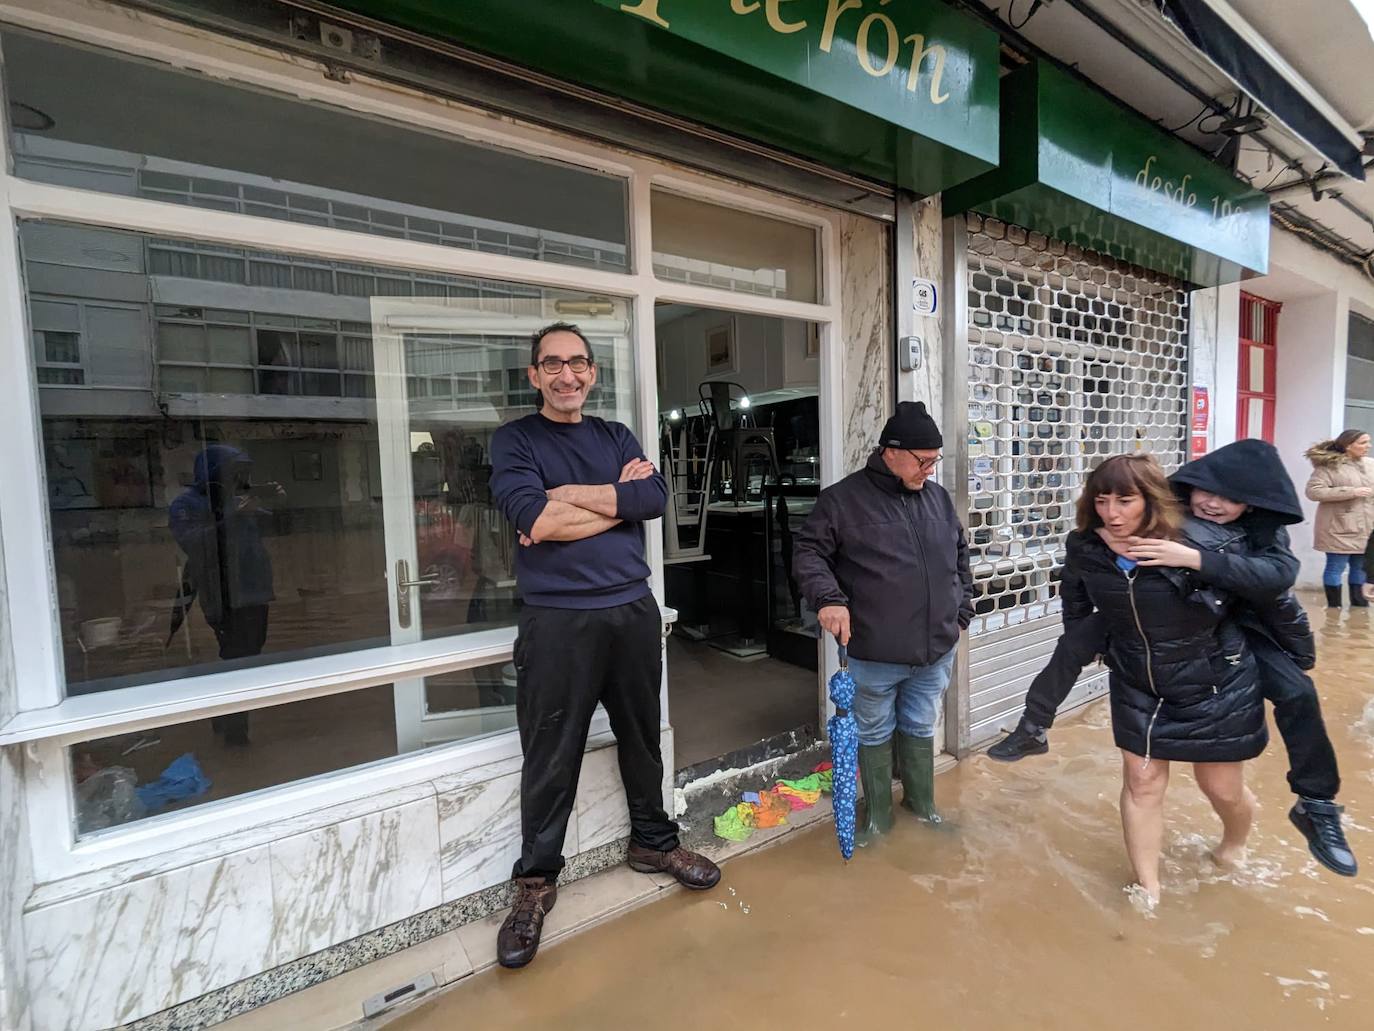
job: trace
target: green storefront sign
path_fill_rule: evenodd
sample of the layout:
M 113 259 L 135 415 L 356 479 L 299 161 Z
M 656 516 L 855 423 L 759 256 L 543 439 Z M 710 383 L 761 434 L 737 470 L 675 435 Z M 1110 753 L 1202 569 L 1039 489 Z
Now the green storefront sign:
M 996 165 L 998 154 L 998 39 L 990 29 L 934 0 L 489 0 L 335 0 L 342 6 L 430 35 L 448 39 L 534 69 L 784 149 L 847 171 L 929 195 L 977 176 Z
M 877 0 L 595 0 L 599 4 L 633 16 L 662 29 L 920 135 L 994 163 L 997 158 L 997 41 L 990 31 L 935 0 L 907 0 L 899 5 Z
M 1268 271 L 1269 199 L 1166 132 L 1053 66 L 1035 61 L 1004 78 L 1000 167 L 947 193 L 945 212 L 973 209 L 1202 286 L 1218 285 Z

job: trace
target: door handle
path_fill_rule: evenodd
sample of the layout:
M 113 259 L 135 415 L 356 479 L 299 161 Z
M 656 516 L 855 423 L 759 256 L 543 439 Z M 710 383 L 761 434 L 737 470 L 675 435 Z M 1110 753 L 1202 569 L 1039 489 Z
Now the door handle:
M 440 582 L 438 577 L 423 577 L 411 580 L 408 563 L 404 558 L 396 561 L 395 577 L 398 625 L 402 629 L 408 629 L 412 622 L 412 606 L 410 589 Z

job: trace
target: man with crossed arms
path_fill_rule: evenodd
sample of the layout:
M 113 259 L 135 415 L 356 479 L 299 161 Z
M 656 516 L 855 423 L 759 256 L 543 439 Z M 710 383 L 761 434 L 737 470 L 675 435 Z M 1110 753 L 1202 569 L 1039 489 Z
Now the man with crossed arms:
M 628 864 L 639 873 L 667 872 L 688 888 L 707 889 L 717 884 L 721 872 L 710 860 L 679 847 L 678 828 L 663 809 L 659 694 L 662 675 L 661 613 L 648 585 L 650 571 L 644 555 L 644 523 L 664 514 L 668 488 L 628 427 L 581 412 L 598 376 L 591 345 L 576 325 L 556 322 L 533 335 L 528 379 L 540 396 L 540 411 L 500 428 L 493 437 L 491 487 L 494 500 L 519 535 L 515 575 L 522 602 L 514 653 L 517 676 L 517 720 L 524 759 L 521 783 L 522 854 L 513 871 L 516 890 L 514 906 L 498 935 L 498 960 L 504 967 L 522 968 L 536 956 L 544 917 L 555 905 L 566 827 L 573 808 L 590 723 L 597 703 L 603 704 L 615 735 L 631 824 Z

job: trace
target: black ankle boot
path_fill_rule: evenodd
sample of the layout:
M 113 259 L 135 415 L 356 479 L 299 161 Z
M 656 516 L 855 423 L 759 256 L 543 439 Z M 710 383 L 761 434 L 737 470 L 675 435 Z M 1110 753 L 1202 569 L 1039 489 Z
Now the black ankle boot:
M 1325 591 L 1328 608 L 1342 608 L 1342 588 L 1339 586 L 1325 586 Z
M 1369 601 L 1365 598 L 1363 590 L 1364 585 L 1351 583 L 1349 587 L 1350 608 L 1363 607 L 1369 607 Z

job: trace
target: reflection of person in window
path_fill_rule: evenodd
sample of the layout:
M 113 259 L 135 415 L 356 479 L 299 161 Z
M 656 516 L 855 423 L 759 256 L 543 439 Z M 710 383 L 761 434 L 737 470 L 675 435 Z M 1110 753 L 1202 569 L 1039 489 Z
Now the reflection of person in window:
M 168 512 L 171 532 L 186 557 L 185 577 L 198 598 L 202 611 L 217 640 L 222 661 L 260 655 L 266 639 L 269 605 L 274 600 L 271 558 L 262 540 L 262 523 L 271 516 L 259 498 L 263 492 L 282 496 L 279 484 L 251 485 L 252 461 L 244 451 L 222 444 L 209 444 L 195 458 L 193 483 L 173 501 Z M 246 712 L 215 718 L 214 727 L 231 744 L 247 744 L 248 718 Z

